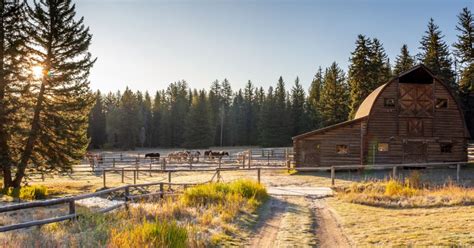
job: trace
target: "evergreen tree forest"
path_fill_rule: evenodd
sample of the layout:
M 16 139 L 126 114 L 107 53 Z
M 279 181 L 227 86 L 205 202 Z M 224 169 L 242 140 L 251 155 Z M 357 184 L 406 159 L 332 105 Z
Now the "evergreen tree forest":
M 109 148 L 132 149 L 136 147 L 171 147 L 204 148 L 215 146 L 230 146 L 253 145 L 278 147 L 291 145 L 291 137 L 312 130 L 352 119 L 362 101 L 374 90 L 399 74 L 420 63 L 425 64 L 434 74 L 448 83 L 464 105 L 469 125 L 474 125 L 474 120 L 469 123 L 469 118 L 473 119 L 474 100 L 470 100 L 474 94 L 474 51 L 473 46 L 474 28 L 472 13 L 465 7 L 458 16 L 458 24 L 455 28 L 458 34 L 456 43 L 451 46 L 447 44 L 441 31 L 432 18 L 428 21 L 425 33 L 420 34 L 420 41 L 417 55 L 412 55 L 407 44 L 401 44 L 399 56 L 394 57 L 392 66 L 381 41 L 376 38 L 368 37 L 362 34 L 357 36 L 352 53 L 348 56 L 349 66 L 346 71 L 335 62 L 326 68 L 318 67 L 308 88 L 304 88 L 299 78 L 276 78 L 274 84 L 266 90 L 249 80 L 243 89 L 232 89 L 230 80 L 224 79 L 211 82 L 208 89 L 192 89 L 186 81 L 173 82 L 165 89 L 160 89 L 155 92 L 135 92 L 128 88 L 123 91 L 95 94 L 95 105 L 89 116 L 89 136 L 91 140 L 90 148 Z

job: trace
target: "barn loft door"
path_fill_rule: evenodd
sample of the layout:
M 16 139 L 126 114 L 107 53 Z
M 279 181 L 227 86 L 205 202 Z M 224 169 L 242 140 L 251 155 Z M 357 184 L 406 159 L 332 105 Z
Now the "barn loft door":
M 403 117 L 432 117 L 434 112 L 433 107 L 433 86 L 429 84 L 410 84 L 400 83 L 399 86 L 399 115 Z
M 303 156 L 303 160 L 304 164 L 311 165 L 309 166 L 313 165 L 315 166 L 320 164 L 320 150 L 321 150 L 319 141 L 315 141 L 307 140 L 305 142 L 304 140 L 303 150 L 304 154 Z
M 426 161 L 426 144 L 420 141 L 409 141 L 404 144 L 404 163 L 425 163 Z

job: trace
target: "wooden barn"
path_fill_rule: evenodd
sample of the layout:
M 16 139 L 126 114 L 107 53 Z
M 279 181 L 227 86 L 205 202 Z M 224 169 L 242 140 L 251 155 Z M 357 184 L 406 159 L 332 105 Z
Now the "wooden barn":
M 437 78 L 423 65 L 418 65 L 394 78 L 373 91 L 360 105 L 354 119 L 293 137 L 296 166 L 300 167 L 365 164 L 390 164 L 467 161 L 466 147 L 469 136 L 465 123 L 461 107 L 445 83 Z

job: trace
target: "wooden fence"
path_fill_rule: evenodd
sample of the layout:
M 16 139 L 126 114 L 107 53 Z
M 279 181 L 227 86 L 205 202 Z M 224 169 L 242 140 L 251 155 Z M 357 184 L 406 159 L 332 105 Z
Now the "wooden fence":
M 331 174 L 331 185 L 335 187 L 336 173 L 337 170 L 341 171 L 354 170 L 393 170 L 391 175 L 393 178 L 397 178 L 399 169 L 408 168 L 447 168 L 456 167 L 456 181 L 460 182 L 461 178 L 460 177 L 461 170 L 461 166 L 469 164 L 469 162 L 444 162 L 442 163 L 425 163 L 403 164 L 390 164 L 368 165 L 353 165 L 335 166 L 329 167 Z M 297 168 L 298 171 L 303 171 L 308 170 L 305 168 Z
M 79 217 L 75 209 L 76 201 L 88 198 L 101 196 L 117 192 L 123 191 L 123 202 L 107 208 L 99 210 L 102 214 L 127 205 L 132 200 L 138 198 L 149 197 L 158 195 L 160 198 L 169 193 L 164 191 L 164 186 L 168 186 L 168 190 L 173 186 L 181 186 L 186 187 L 220 180 L 222 172 L 231 171 L 257 171 L 257 181 L 261 183 L 261 171 L 289 170 L 306 171 L 330 171 L 331 177 L 331 184 L 335 187 L 336 175 L 336 171 L 361 170 L 392 170 L 391 177 L 397 177 L 398 169 L 411 168 L 456 168 L 456 181 L 460 181 L 461 166 L 469 163 L 467 162 L 448 162 L 446 163 L 401 164 L 362 165 L 351 165 L 324 167 L 268 167 L 221 168 L 207 169 L 175 169 L 171 170 L 139 168 L 114 168 L 102 169 L 103 185 L 105 189 L 107 185 L 107 173 L 122 173 L 122 181 L 126 172 L 134 174 L 134 184 L 131 184 L 104 190 L 98 192 L 63 198 L 41 201 L 37 201 L 17 204 L 0 207 L 0 213 L 32 208 L 39 207 L 46 207 L 61 204 L 68 204 L 69 208 L 69 213 L 63 216 L 40 220 L 33 221 L 5 226 L 0 226 L 0 232 L 8 231 L 72 219 Z M 215 172 L 210 180 L 202 183 L 171 183 L 171 175 L 176 172 Z M 155 172 L 164 173 L 168 173 L 168 182 L 156 182 L 140 184 L 136 184 L 136 180 L 140 172 L 150 173 Z M 130 194 L 131 189 L 143 187 L 159 186 L 159 191 L 154 193 L 135 195 Z
M 97 192 L 62 198 L 40 201 L 36 201 L 9 205 L 0 207 L 0 213 L 4 213 L 14 211 L 40 207 L 48 207 L 63 204 L 68 204 L 69 210 L 68 214 L 63 216 L 31 221 L 12 225 L 0 226 L 0 232 L 4 232 L 41 225 L 68 220 L 71 220 L 81 216 L 76 211 L 76 201 L 89 198 L 101 196 L 123 191 L 123 203 L 119 203 L 109 207 L 99 210 L 98 213 L 104 213 L 123 207 L 128 207 L 129 202 L 136 199 L 157 196 L 161 199 L 166 195 L 174 194 L 164 190 L 166 185 L 170 190 L 171 186 L 183 186 L 184 188 L 210 182 L 210 181 L 200 183 L 174 183 L 158 182 L 130 185 L 126 185 L 114 188 L 102 190 Z M 149 187 L 152 186 L 159 186 L 159 192 L 134 195 L 130 194 L 131 190 L 133 189 L 145 187 Z

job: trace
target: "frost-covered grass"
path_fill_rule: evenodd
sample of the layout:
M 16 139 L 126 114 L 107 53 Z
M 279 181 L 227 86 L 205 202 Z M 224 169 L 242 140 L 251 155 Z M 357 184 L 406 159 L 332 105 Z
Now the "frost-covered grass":
M 123 209 L 109 214 L 99 214 L 91 213 L 87 208 L 77 208 L 83 215 L 77 220 L 51 224 L 31 230 L 6 233 L 0 236 L 0 244 L 9 247 L 206 247 L 214 245 L 219 245 L 232 239 L 240 232 L 235 219 L 242 214 L 254 213 L 257 208 L 267 197 L 266 189 L 262 185 L 250 180 L 239 180 L 229 183 L 215 183 L 193 187 L 186 190 L 182 195 L 152 203 L 140 203 L 130 205 L 128 210 Z

